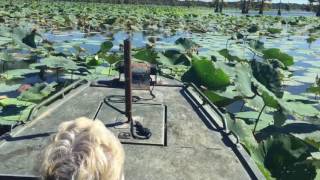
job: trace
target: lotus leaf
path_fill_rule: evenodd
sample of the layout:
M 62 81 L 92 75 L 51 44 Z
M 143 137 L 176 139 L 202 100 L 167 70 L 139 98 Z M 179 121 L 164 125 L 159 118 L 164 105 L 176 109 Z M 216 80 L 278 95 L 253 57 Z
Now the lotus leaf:
M 102 43 L 100 47 L 100 49 L 98 52 L 99 55 L 99 53 L 104 54 L 111 50 L 113 46 L 113 43 L 110 41 L 106 41 Z
M 76 63 L 69 59 L 59 56 L 50 56 L 48 57 L 43 59 L 40 65 L 43 65 L 49 68 L 53 68 L 54 69 L 58 68 L 62 68 L 66 70 L 75 70 L 79 68 Z
M 272 34 L 278 34 L 282 32 L 282 29 L 274 28 L 268 28 L 267 31 Z
M 255 61 L 251 61 L 251 67 L 253 76 L 262 84 L 269 90 L 274 93 L 275 93 L 276 96 L 281 98 L 283 95 L 283 91 L 281 85 L 281 77 L 280 72 L 275 69 L 269 64 L 262 62 Z
M 252 91 L 251 89 L 252 81 L 251 83 L 252 76 L 250 66 L 247 64 L 237 64 L 235 70 L 236 68 L 236 76 L 234 82 L 238 91 L 242 94 L 243 97 L 251 97 L 255 95 Z
M 277 135 L 274 135 L 267 139 L 259 143 L 259 148 L 253 152 L 253 156 L 256 161 L 262 164 L 271 172 L 272 176 L 281 179 L 311 179 L 315 178 L 316 174 L 316 168 L 312 164 L 300 163 L 302 161 L 307 159 L 311 152 L 312 148 L 302 141 L 292 136 L 281 134 Z
M 234 102 L 236 100 L 228 98 L 220 95 L 213 91 L 207 90 L 208 91 L 204 91 L 204 93 L 212 103 L 213 103 L 217 106 L 222 107 L 224 107 Z
M 41 101 L 48 96 L 53 92 L 55 91 L 55 86 L 58 84 L 54 82 L 54 83 L 49 84 L 45 83 L 38 83 L 36 84 L 26 91 L 22 92 L 18 98 L 19 100 L 33 102 L 39 102 Z
M 197 47 L 197 44 L 192 41 L 191 39 L 185 38 L 180 38 L 176 40 L 175 43 L 179 45 L 181 45 L 186 49 L 193 49 Z
M 294 64 L 294 61 L 293 57 L 287 54 L 280 51 L 280 49 L 274 48 L 270 48 L 272 49 L 267 49 L 263 51 L 264 56 L 262 56 L 266 59 L 276 59 L 280 61 L 286 66 L 290 66 Z
M 227 74 L 226 74 L 220 69 L 215 68 L 214 64 L 211 62 L 213 61 L 205 60 L 194 61 L 190 69 L 183 75 L 182 80 L 186 82 L 193 82 L 197 85 L 200 86 L 202 85 L 206 87 L 210 90 L 214 90 L 223 89 L 227 87 L 230 83 L 230 79 Z
M 32 105 L 28 106 L 20 106 L 18 107 L 14 106 L 10 106 L 4 107 L 0 113 L 0 125 L 13 125 L 18 123 L 16 122 L 25 122 L 29 116 L 30 112 L 34 106 L 35 105 Z
M 250 26 L 247 31 L 250 33 L 255 33 L 259 30 L 259 26 L 254 24 Z
M 20 100 L 16 98 L 4 98 L 6 99 L 1 99 L 0 102 L 0 106 L 4 107 L 9 106 L 25 106 L 23 107 L 34 105 L 34 103 L 26 101 Z
M 16 69 L 12 70 L 9 70 L 1 74 L 0 73 L 0 77 L 2 77 L 6 79 L 6 80 L 21 79 L 25 78 L 26 75 L 31 74 L 38 73 L 39 71 L 40 70 L 32 69 Z
M 307 92 L 314 93 L 316 95 L 320 95 L 320 85 L 319 87 L 317 86 L 312 86 L 308 88 L 307 91 Z
M 227 49 L 223 49 L 219 51 L 219 54 L 226 58 L 227 60 L 231 62 L 235 61 L 239 62 L 244 61 L 246 61 L 242 59 L 237 56 L 231 55 L 229 50 Z
M 135 53 L 133 57 L 137 59 L 142 60 L 148 62 L 152 64 L 154 64 L 158 61 L 155 60 L 158 58 L 157 53 L 154 49 L 149 48 L 145 48 L 145 49 L 140 50 L 136 53 Z

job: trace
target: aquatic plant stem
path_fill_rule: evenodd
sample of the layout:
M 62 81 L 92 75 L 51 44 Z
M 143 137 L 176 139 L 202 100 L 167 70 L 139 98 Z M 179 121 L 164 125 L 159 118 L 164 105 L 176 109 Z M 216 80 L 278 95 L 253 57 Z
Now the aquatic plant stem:
M 257 127 L 257 125 L 258 123 L 262 114 L 262 113 L 264 110 L 266 106 L 266 105 L 265 103 L 261 110 L 258 116 L 254 127 L 253 133 L 254 135 Z
M 59 81 L 59 73 L 57 68 L 56 73 L 56 77 L 58 83 Z
M 2 68 L 2 73 L 4 73 L 5 69 L 5 61 L 3 61 Z
M 242 103 L 241 107 L 239 111 L 242 112 L 243 109 L 245 105 L 245 101 L 243 101 L 243 105 Z

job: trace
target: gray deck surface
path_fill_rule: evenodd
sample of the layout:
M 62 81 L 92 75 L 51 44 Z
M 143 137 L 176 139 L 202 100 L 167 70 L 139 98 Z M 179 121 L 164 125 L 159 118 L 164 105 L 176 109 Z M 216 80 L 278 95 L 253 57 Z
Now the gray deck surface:
M 205 124 L 181 91 L 181 87 L 157 87 L 153 90 L 156 97 L 154 100 L 148 102 L 166 104 L 168 108 L 167 115 L 167 146 L 164 147 L 160 146 L 140 145 L 124 144 L 126 154 L 125 171 L 126 180 L 215 180 L 220 179 L 245 180 L 250 178 L 233 151 L 222 142 L 220 133 L 213 129 L 209 129 Z M 40 153 L 61 122 L 74 119 L 81 116 L 93 118 L 101 101 L 108 95 L 123 95 L 124 91 L 120 89 L 97 87 L 89 87 L 65 103 L 61 105 L 51 113 L 31 123 L 25 127 L 19 129 L 15 136 L 6 140 L 6 142 L 0 145 L 0 174 L 38 175 Z M 142 91 L 135 91 L 134 95 L 149 97 L 148 92 Z M 102 115 L 99 119 L 106 122 Z

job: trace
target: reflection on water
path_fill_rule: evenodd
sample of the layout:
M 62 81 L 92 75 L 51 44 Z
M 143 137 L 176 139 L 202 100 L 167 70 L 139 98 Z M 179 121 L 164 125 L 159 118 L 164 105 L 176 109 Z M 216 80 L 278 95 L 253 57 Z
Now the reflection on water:
M 306 92 L 306 90 L 313 84 L 309 83 L 305 83 L 305 84 L 297 86 L 288 86 L 284 89 L 287 91 L 293 94 L 298 95 Z

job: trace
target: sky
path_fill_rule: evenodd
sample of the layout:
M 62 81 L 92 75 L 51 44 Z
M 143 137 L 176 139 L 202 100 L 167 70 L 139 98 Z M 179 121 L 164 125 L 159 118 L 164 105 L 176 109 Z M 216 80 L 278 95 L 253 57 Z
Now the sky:
M 283 3 L 289 3 L 287 2 L 292 3 L 307 4 L 308 2 L 308 0 L 282 0 Z M 276 3 L 280 2 L 280 0 L 272 0 L 272 2 Z M 239 0 L 226 0 L 224 1 L 229 2 L 237 1 Z M 211 0 L 202 0 L 205 1 L 213 1 Z

